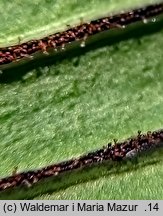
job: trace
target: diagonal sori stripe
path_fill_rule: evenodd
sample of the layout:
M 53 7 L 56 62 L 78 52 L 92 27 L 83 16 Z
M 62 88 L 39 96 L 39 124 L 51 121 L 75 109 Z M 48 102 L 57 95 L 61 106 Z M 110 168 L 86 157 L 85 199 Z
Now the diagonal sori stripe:
M 150 131 L 143 135 L 139 130 L 137 136 L 128 139 L 122 142 L 118 142 L 114 141 L 114 144 L 109 143 L 102 148 L 95 151 L 90 152 L 85 155 L 56 164 L 52 165 L 36 170 L 19 173 L 14 172 L 13 175 L 2 179 L 0 179 L 0 191 L 5 191 L 6 189 L 13 188 L 23 185 L 29 187 L 41 180 L 46 179 L 52 176 L 57 176 L 62 173 L 66 173 L 67 171 L 71 171 L 86 167 L 92 165 L 101 163 L 105 161 L 117 161 L 119 162 L 124 160 L 131 159 L 136 157 L 142 153 L 161 147 L 163 147 L 163 129 L 156 131 L 150 132 Z
M 31 58 L 33 54 L 39 51 L 43 53 L 48 54 L 48 49 L 53 48 L 51 49 L 57 50 L 58 46 L 64 48 L 66 44 L 72 43 L 74 41 L 82 41 L 81 46 L 84 46 L 84 43 L 87 37 L 110 29 L 119 28 L 124 28 L 128 25 L 140 21 L 146 22 L 148 18 L 151 18 L 162 13 L 163 13 L 163 3 L 152 5 L 126 12 L 121 13 L 113 16 L 106 17 L 86 23 L 80 25 L 69 29 L 63 32 L 57 33 L 38 40 L 32 40 L 25 43 L 9 47 L 0 48 L 0 65 L 4 65 L 13 62 L 18 61 L 24 57 Z

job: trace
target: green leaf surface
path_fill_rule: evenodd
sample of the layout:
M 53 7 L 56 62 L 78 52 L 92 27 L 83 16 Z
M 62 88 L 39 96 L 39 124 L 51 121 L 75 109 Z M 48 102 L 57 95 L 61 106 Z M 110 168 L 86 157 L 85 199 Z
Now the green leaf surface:
M 26 41 L 37 38 L 38 39 L 53 33 L 67 29 L 67 25 L 73 26 L 80 23 L 85 21 L 89 21 L 98 17 L 104 16 L 109 14 L 118 12 L 121 10 L 127 10 L 130 8 L 140 7 L 143 5 L 155 3 L 160 2 L 160 0 L 136 0 L 132 1 L 128 0 L 68 0 L 33 0 L 35 1 L 27 0 L 0 0 L 0 47 L 10 45 L 16 44 L 20 42 Z
M 145 167 L 139 167 L 139 169 L 133 169 L 127 172 L 124 172 L 100 178 L 93 181 L 89 181 L 89 182 L 71 186 L 65 190 L 61 190 L 61 191 L 50 194 L 46 194 L 35 198 L 36 199 L 57 199 L 62 200 L 69 199 L 73 200 L 77 199 L 82 200 L 95 200 L 99 199 L 106 200 L 110 199 L 121 200 L 134 200 L 132 199 L 139 200 L 143 200 L 143 199 L 147 200 L 162 199 L 163 195 L 160 189 L 163 187 L 163 183 L 162 179 L 163 177 L 162 162 L 158 164 L 152 164 Z
M 52 64 L 43 67 L 35 68 L 22 76 L 22 78 L 16 81 L 4 83 L 0 81 L 0 165 L 0 173 L 1 177 L 11 174 L 14 166 L 18 166 L 20 171 L 38 168 L 56 162 L 71 158 L 100 147 L 115 138 L 120 139 L 124 139 L 136 134 L 138 130 L 147 131 L 161 128 L 163 124 L 163 98 L 162 94 L 163 90 L 163 55 L 162 51 L 163 43 L 163 29 L 149 34 L 143 24 L 139 30 L 143 32 L 142 36 L 135 36 L 136 32 L 132 31 L 131 35 L 123 40 L 114 40 L 109 44 L 109 36 L 106 40 L 105 46 L 90 46 L 84 53 L 81 47 L 77 55 L 63 59 Z M 118 175 L 104 176 L 93 181 L 73 186 L 61 192 L 61 190 L 55 194 L 42 196 L 40 198 L 89 199 L 148 199 L 148 194 L 150 199 L 161 199 L 163 196 L 163 192 L 159 189 L 162 184 L 162 180 L 163 170 L 161 157 L 158 157 L 161 163 L 159 163 L 123 173 Z M 11 1 L 0 1 L 3 6 L 8 5 L 9 21 L 6 15 L 7 27 L 0 25 L 0 34 L 8 35 L 6 40 L 12 41 L 14 37 L 20 34 L 28 34 L 32 29 L 32 35 L 35 29 L 39 29 L 40 26 L 51 25 L 56 18 L 63 27 L 61 16 L 46 12 L 50 4 L 54 6 L 61 4 L 62 0 L 53 2 L 49 1 L 42 1 L 40 8 L 46 8 L 44 15 L 38 12 L 35 17 L 40 22 L 32 22 L 32 16 L 28 16 L 34 7 L 30 0 L 23 3 L 15 0 L 14 2 L 21 5 L 19 9 L 9 13 L 9 8 L 14 6 L 8 3 Z M 74 4 L 74 19 L 75 14 L 81 15 L 80 9 L 84 12 L 90 8 L 82 5 L 84 1 L 65 1 L 70 3 L 70 7 L 65 10 L 60 11 L 64 19 L 71 10 Z M 8 29 L 12 26 L 11 18 L 24 5 L 31 4 L 23 15 L 24 25 L 23 23 L 15 28 Z M 110 1 L 113 6 L 107 8 L 121 8 L 121 1 Z M 97 4 L 102 1 L 89 1 L 88 5 L 94 6 L 94 10 L 98 9 Z M 45 23 L 41 20 L 39 16 L 45 17 Z M 3 35 L 1 37 L 4 44 L 9 42 L 4 42 Z M 101 2 L 106 6 L 106 0 Z M 123 5 L 129 5 L 130 0 Z M 135 187 L 132 186 L 135 180 Z M 134 194 L 137 188 L 138 193 Z M 157 22 L 153 25 L 158 26 Z

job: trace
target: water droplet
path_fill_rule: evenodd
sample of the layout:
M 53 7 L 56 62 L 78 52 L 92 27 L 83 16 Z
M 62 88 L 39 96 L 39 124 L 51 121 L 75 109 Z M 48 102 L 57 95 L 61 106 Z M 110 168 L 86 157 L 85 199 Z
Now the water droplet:
M 154 18 L 153 17 L 152 22 L 156 22 L 156 18 Z
M 80 45 L 80 47 L 85 47 L 85 41 L 82 41 Z
M 149 23 L 148 22 L 148 21 L 145 17 L 143 20 L 144 25 L 145 24 Z
M 65 47 L 61 47 L 61 48 L 64 52 L 65 48 Z

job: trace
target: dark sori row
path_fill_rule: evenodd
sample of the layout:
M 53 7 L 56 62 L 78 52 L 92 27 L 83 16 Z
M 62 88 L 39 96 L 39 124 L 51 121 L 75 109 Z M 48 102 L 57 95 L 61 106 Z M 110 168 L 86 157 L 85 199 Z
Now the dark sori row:
M 108 143 L 107 145 L 100 149 L 77 158 L 76 158 L 56 164 L 45 167 L 41 169 L 26 172 L 18 173 L 13 173 L 12 176 L 0 179 L 0 191 L 3 191 L 7 189 L 12 188 L 19 186 L 24 186 L 29 187 L 42 179 L 47 178 L 51 176 L 56 176 L 67 171 L 71 171 L 88 166 L 95 164 L 101 163 L 105 161 L 121 161 L 130 159 L 135 158 L 142 152 L 147 152 L 148 150 L 152 150 L 159 147 L 163 147 L 163 128 L 162 130 L 151 132 L 150 131 L 143 135 L 139 130 L 137 136 L 128 139 L 122 142 L 118 142 L 114 139 L 114 144 Z
M 32 54 L 38 51 L 48 54 L 47 50 L 50 48 L 57 50 L 58 46 L 64 48 L 65 45 L 74 41 L 82 40 L 81 47 L 87 37 L 98 33 L 104 31 L 115 28 L 123 28 L 129 24 L 139 21 L 144 21 L 145 23 L 147 19 L 160 14 L 163 12 L 163 3 L 161 4 L 157 4 L 138 9 L 112 16 L 92 21 L 89 23 L 82 24 L 78 26 L 69 29 L 63 32 L 54 34 L 44 38 L 37 40 L 32 40 L 28 42 L 18 45 L 4 48 L 0 48 L 0 65 L 2 65 L 17 61 L 25 57 L 32 58 Z

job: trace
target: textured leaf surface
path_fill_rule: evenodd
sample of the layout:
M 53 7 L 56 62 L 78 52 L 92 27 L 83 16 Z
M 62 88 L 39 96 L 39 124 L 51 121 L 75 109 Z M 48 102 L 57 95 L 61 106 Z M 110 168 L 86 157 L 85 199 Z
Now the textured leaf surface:
M 18 166 L 20 170 L 31 169 L 40 167 L 72 157 L 97 148 L 106 143 L 114 138 L 123 139 L 135 134 L 139 130 L 146 131 L 161 128 L 163 124 L 163 99 L 162 95 L 163 89 L 163 65 L 162 60 L 163 56 L 162 52 L 163 42 L 163 29 L 158 32 L 137 38 L 131 37 L 127 40 L 116 42 L 110 45 L 90 50 L 84 54 L 78 55 L 76 57 L 68 58 L 52 65 L 32 70 L 25 75 L 18 81 L 0 84 L 0 146 L 1 150 L 0 157 L 0 169 L 1 177 L 10 174 L 14 166 Z M 123 174 L 112 176 L 106 176 L 97 180 L 83 184 L 74 186 L 64 191 L 50 197 L 51 198 L 67 198 L 114 199 L 147 198 L 148 192 L 151 199 L 160 199 L 163 195 L 159 188 L 162 183 L 161 179 L 163 174 L 161 156 L 160 163 L 150 166 L 150 171 L 148 167 L 140 168 L 136 171 L 129 171 Z M 13 29 L 13 34 L 4 29 L 1 25 L 0 29 L 7 35 L 18 35 L 21 30 Z M 135 192 L 135 188 L 140 187 L 136 197 Z M 41 198 L 50 198 L 47 195 Z M 135 187 L 132 186 L 135 179 Z M 85 192 L 89 188 L 89 194 Z M 6 17 L 6 23 L 9 23 Z M 83 7 L 79 4 L 79 8 Z M 5 4 L 2 0 L 1 3 Z
M 97 17 L 112 13 L 119 12 L 119 10 L 126 10 L 130 8 L 138 7 L 150 3 L 160 2 L 160 0 L 144 0 L 142 3 L 142 0 L 136 0 L 132 1 L 128 0 L 88 0 L 90 1 L 84 0 L 34 0 L 36 1 L 26 0 L 21 1 L 19 0 L 0 0 L 0 20 L 1 18 L 0 27 L 0 47 L 9 45 L 16 44 L 20 41 L 26 41 L 30 39 L 39 38 L 65 29 L 69 25 L 74 25 L 78 24 L 82 21 L 87 20 L 89 21 Z

